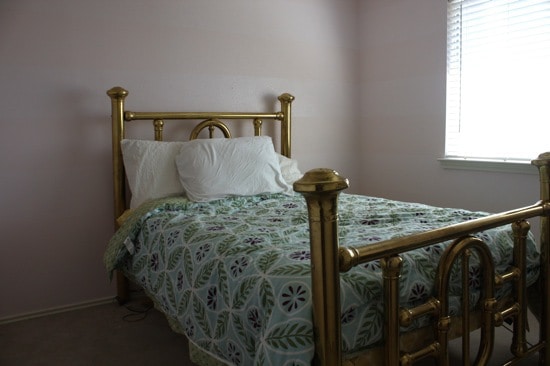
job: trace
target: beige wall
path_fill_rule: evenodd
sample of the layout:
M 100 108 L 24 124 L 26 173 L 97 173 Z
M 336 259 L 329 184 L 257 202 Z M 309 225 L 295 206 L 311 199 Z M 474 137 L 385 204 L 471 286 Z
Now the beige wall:
M 337 167 L 353 179 L 357 159 L 353 129 L 355 122 L 356 0 L 158 0 L 154 1 L 138 0 L 9 0 L 0 2 L 0 168 L 1 173 L 0 260 L 0 318 L 112 296 L 114 292 L 102 265 L 103 250 L 113 230 L 110 155 L 110 103 L 105 93 L 108 88 L 119 84 L 129 90 L 128 107 L 141 109 L 224 110 L 256 111 L 274 107 L 273 97 L 285 91 L 296 95 L 294 114 L 294 154 L 304 170 L 320 166 Z

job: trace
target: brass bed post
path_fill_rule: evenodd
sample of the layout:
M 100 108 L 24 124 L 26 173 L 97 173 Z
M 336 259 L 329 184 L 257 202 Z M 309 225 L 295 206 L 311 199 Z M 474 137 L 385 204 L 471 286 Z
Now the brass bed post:
M 550 284 L 549 280 L 550 270 L 550 220 L 548 208 L 550 204 L 550 151 L 539 155 L 537 159 L 533 160 L 532 164 L 538 167 L 540 176 L 540 197 L 545 207 L 545 214 L 541 216 L 541 234 L 540 238 L 541 266 L 540 283 L 541 287 L 541 313 L 540 336 L 540 342 L 544 343 L 544 347 L 540 350 L 540 357 L 539 364 L 542 365 L 550 366 L 550 358 L 548 354 L 548 345 L 550 333 L 550 309 L 549 288 Z
M 315 348 L 315 354 L 312 364 L 326 366 L 342 366 L 340 303 L 340 284 L 338 250 L 338 219 L 337 202 L 340 191 L 349 187 L 348 181 L 329 169 L 315 169 L 308 172 L 299 180 L 294 183 L 294 190 L 302 194 L 306 200 L 308 209 L 310 233 L 311 267 L 312 292 L 313 306 L 312 312 Z
M 291 122 L 292 118 L 291 113 L 291 105 L 295 97 L 288 93 L 285 93 L 277 97 L 281 104 L 281 111 L 283 115 L 281 122 L 281 154 L 291 159 Z
M 113 170 L 114 192 L 114 212 L 115 226 L 118 226 L 116 221 L 126 209 L 124 170 L 120 141 L 124 138 L 124 101 L 129 92 L 121 87 L 114 87 L 107 91 L 107 93 L 111 99 L 112 116 L 112 150 Z
M 112 118 L 112 149 L 114 200 L 114 212 L 115 228 L 118 228 L 117 219 L 123 214 L 127 207 L 126 202 L 125 180 L 124 175 L 124 168 L 121 149 L 120 142 L 124 137 L 124 101 L 129 92 L 121 87 L 114 87 L 107 91 L 107 95 L 111 98 Z M 129 294 L 128 290 L 129 284 L 127 278 L 117 270 L 116 274 L 117 284 L 117 299 L 119 303 L 124 303 L 128 298 Z

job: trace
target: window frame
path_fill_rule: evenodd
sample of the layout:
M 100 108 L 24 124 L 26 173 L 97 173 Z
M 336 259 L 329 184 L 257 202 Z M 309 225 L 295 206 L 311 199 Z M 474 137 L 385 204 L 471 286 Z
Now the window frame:
M 456 108 L 456 101 L 460 103 L 462 96 L 460 96 L 462 85 L 456 86 L 451 91 L 449 85 L 453 80 L 450 80 L 451 73 L 457 69 L 451 70 L 450 59 L 450 53 L 455 52 L 452 48 L 451 41 L 452 37 L 456 37 L 456 18 L 451 18 L 457 14 L 451 14 L 451 7 L 461 6 L 460 4 L 475 2 L 468 0 L 447 0 L 447 41 L 446 50 L 447 64 L 446 83 L 447 87 L 446 94 L 445 137 L 444 157 L 439 160 L 444 168 L 493 171 L 500 171 L 522 173 L 536 173 L 536 169 L 533 170 L 529 159 L 483 158 L 479 158 L 471 156 L 462 156 L 459 154 L 449 154 L 448 146 L 449 134 L 449 116 L 453 113 L 455 114 L 455 130 L 460 124 L 460 116 L 457 117 L 461 112 L 460 106 Z M 453 100 L 448 96 L 458 91 Z M 450 105 L 455 102 L 454 110 L 450 110 Z M 459 82 L 462 77 L 460 73 L 458 77 Z M 459 35 L 460 41 L 462 43 L 462 35 Z M 455 72 L 454 80 L 455 82 L 457 77 Z M 462 17 L 462 8 L 459 12 Z M 460 48 L 459 53 L 464 51 Z M 451 24 L 452 19 L 455 23 Z M 516 0 L 517 3 L 522 0 Z M 462 59 L 457 62 L 461 63 Z M 454 30 L 455 34 L 451 34 Z M 459 58 L 463 57 L 460 54 Z M 542 150 L 537 153 L 542 153 Z M 462 23 L 458 26 L 461 27 Z

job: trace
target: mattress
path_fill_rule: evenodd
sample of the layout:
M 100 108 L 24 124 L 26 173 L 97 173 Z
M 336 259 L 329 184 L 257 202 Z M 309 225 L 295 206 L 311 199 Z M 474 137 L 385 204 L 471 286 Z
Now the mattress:
M 244 197 L 234 197 L 206 203 L 195 203 L 181 197 L 173 197 L 147 202 L 134 211 L 112 238 L 105 254 L 105 264 L 108 271 L 119 270 L 142 287 L 166 316 L 174 329 L 186 335 L 191 342 L 214 357 L 233 365 L 310 365 L 314 350 L 311 315 L 312 307 L 308 216 L 305 201 L 301 195 L 270 194 Z M 341 193 L 339 200 L 339 235 L 341 245 L 356 245 L 381 241 L 486 216 L 487 213 L 448 208 Z M 383 311 L 381 269 L 378 261 L 372 261 L 341 274 L 341 312 L 343 352 L 354 353 L 378 345 L 382 339 Z M 433 286 L 438 260 L 448 243 L 441 243 L 403 254 L 404 259 L 400 287 L 400 303 L 404 305 L 418 304 L 433 295 Z M 512 261 L 513 243 L 510 227 L 482 231 L 478 236 L 490 245 L 497 273 L 505 271 Z M 527 273 L 528 283 L 533 283 L 538 275 L 538 253 L 534 240 L 529 236 L 528 243 Z M 451 284 L 451 313 L 459 314 L 460 276 L 457 272 L 457 284 Z M 471 286 L 475 289 L 480 281 L 480 272 L 474 257 L 470 266 Z M 473 308 L 476 304 L 479 293 L 474 291 L 470 300 Z M 419 319 L 412 327 L 427 325 L 428 319 Z M 503 296 L 510 286 L 497 289 L 497 297 Z

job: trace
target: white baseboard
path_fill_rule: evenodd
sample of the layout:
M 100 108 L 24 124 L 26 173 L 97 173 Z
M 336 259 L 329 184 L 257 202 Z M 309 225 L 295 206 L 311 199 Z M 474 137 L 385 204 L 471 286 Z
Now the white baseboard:
M 90 307 L 108 304 L 116 301 L 113 296 L 112 297 L 104 298 L 97 299 L 75 304 L 67 305 L 45 309 L 37 311 L 26 313 L 13 316 L 9 316 L 4 318 L 0 318 L 0 325 L 41 317 L 60 313 L 82 309 Z

